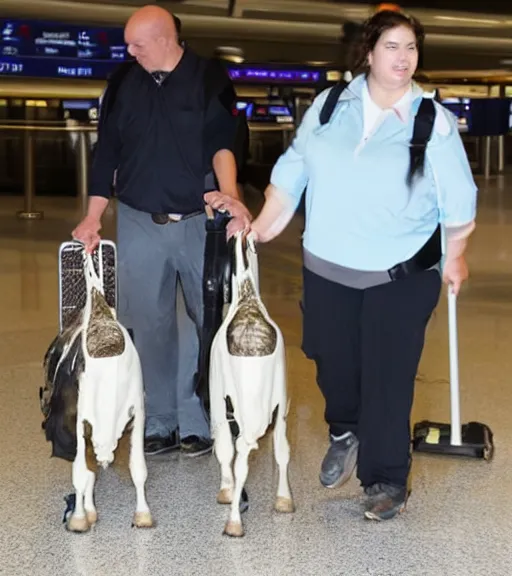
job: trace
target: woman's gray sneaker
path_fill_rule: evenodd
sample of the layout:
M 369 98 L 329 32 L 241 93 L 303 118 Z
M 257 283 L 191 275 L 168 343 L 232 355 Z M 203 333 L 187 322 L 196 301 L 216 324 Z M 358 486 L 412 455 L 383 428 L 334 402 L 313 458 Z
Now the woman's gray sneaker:
M 331 443 L 322 463 L 320 475 L 320 481 L 325 488 L 335 488 L 347 482 L 351 476 L 357 463 L 359 441 L 352 432 L 348 432 L 336 440 L 331 439 Z

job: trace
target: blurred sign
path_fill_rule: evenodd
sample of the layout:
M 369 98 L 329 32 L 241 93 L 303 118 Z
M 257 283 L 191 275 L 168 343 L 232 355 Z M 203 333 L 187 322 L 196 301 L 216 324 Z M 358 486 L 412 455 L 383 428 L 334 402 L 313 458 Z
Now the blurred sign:
M 124 40 L 123 28 L 80 26 L 55 22 L 15 20 L 0 18 L 0 75 L 8 75 L 53 78 L 60 77 L 94 79 L 106 79 L 120 63 L 130 58 Z M 317 84 L 325 79 L 325 70 L 304 66 L 270 66 L 230 63 L 229 74 L 234 82 L 270 84 L 308 85 Z
M 42 21 L 9 20 L 0 18 L 0 74 L 42 77 L 70 77 L 105 78 L 118 64 L 128 58 L 122 28 L 100 28 Z
M 233 81 L 270 84 L 275 83 L 304 84 L 315 83 L 319 82 L 322 74 L 317 70 L 313 70 L 286 68 L 280 67 L 279 69 L 273 68 L 250 66 L 242 66 L 237 68 L 231 67 L 228 68 L 229 75 Z

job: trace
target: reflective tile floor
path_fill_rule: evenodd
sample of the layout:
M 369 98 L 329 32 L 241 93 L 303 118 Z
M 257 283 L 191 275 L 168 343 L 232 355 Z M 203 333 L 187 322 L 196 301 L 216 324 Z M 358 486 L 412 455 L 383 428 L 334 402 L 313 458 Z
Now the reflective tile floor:
M 246 537 L 235 541 L 221 535 L 227 510 L 214 502 L 219 481 L 218 462 L 211 456 L 188 461 L 175 454 L 149 460 L 148 498 L 158 526 L 146 532 L 130 528 L 135 494 L 126 466 L 101 472 L 96 491 L 100 521 L 92 532 L 79 536 L 66 532 L 63 526 L 64 496 L 72 491 L 70 464 L 50 458 L 50 447 L 43 438 L 38 400 L 42 357 L 57 328 L 57 250 L 79 217 L 78 206 L 70 200 L 40 198 L 37 205 L 45 211 L 45 220 L 25 223 L 14 217 L 22 199 L 0 197 L 0 535 L 0 574 L 8 576 L 131 576 L 198 576 L 220 574 L 248 576 L 310 575 L 319 576 L 509 576 L 512 572 L 512 471 L 512 181 L 500 178 L 481 183 L 479 222 L 469 253 L 471 278 L 459 301 L 460 366 L 463 421 L 478 420 L 488 423 L 495 433 L 496 453 L 492 462 L 417 455 L 414 461 L 413 493 L 406 513 L 390 523 L 376 524 L 362 520 L 360 490 L 354 478 L 346 487 L 330 491 L 322 488 L 317 475 L 327 442 L 322 399 L 316 387 L 313 368 L 300 352 L 300 219 L 295 220 L 282 237 L 260 250 L 261 282 L 265 303 L 285 334 L 291 402 L 288 429 L 292 450 L 290 477 L 297 508 L 294 515 L 278 516 L 272 509 L 277 479 L 270 438 L 265 438 L 251 458 L 248 485 L 250 508 L 244 518 Z M 446 305 L 444 297 L 431 323 L 418 381 L 413 421 L 426 418 L 444 421 L 449 419 L 448 350 Z M 112 214 L 108 217 L 106 235 L 112 237 Z

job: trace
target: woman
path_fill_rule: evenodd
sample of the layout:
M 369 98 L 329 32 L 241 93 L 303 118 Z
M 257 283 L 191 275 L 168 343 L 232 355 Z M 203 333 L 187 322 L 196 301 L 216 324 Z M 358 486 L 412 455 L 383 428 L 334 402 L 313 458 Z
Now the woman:
M 365 517 L 378 520 L 390 519 L 405 508 L 410 464 L 410 417 L 416 372 L 422 352 L 427 323 L 438 301 L 441 287 L 439 233 L 439 222 L 443 224 L 447 238 L 442 274 L 444 281 L 457 293 L 468 274 L 464 253 L 468 236 L 473 231 L 476 208 L 476 189 L 455 120 L 445 109 L 435 102 L 435 118 L 423 170 L 410 166 L 410 144 L 417 110 L 425 94 L 412 80 L 424 34 L 420 24 L 400 13 L 382 11 L 365 23 L 363 34 L 363 74 L 356 77 L 342 93 L 329 123 L 321 126 L 318 117 L 329 91 L 320 94 L 307 112 L 293 142 L 274 167 L 263 210 L 251 227 L 260 242 L 270 241 L 285 228 L 307 186 L 304 246 L 303 351 L 316 362 L 318 384 L 326 400 L 325 418 L 330 430 L 330 445 L 321 466 L 320 481 L 331 489 L 348 481 L 357 463 L 357 474 L 368 497 Z M 214 194 L 206 201 L 236 211 L 224 198 Z M 430 261 L 420 257 L 430 247 Z

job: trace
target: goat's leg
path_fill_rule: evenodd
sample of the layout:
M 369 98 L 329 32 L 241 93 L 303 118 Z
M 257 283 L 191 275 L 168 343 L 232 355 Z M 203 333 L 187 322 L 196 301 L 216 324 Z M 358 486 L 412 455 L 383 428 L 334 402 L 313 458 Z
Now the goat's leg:
M 131 443 L 129 467 L 132 479 L 136 489 L 136 510 L 133 521 L 133 526 L 138 527 L 153 527 L 153 521 L 146 499 L 145 490 L 145 485 L 147 478 L 147 468 L 144 453 L 144 409 L 140 406 L 135 409 L 133 424 L 131 435 Z
M 240 504 L 240 499 L 248 474 L 248 459 L 251 448 L 244 440 L 241 435 L 236 442 L 236 446 L 237 454 L 234 467 L 235 475 L 235 486 L 230 511 L 230 515 L 225 527 L 224 534 L 235 537 L 240 537 L 244 535 L 244 532 L 241 519 Z
M 279 476 L 278 483 L 277 495 L 275 503 L 275 509 L 277 512 L 286 513 L 294 512 L 294 505 L 288 479 L 288 466 L 290 458 L 290 450 L 289 443 L 286 436 L 286 428 L 285 399 L 279 404 L 277 416 L 273 434 L 275 459 L 278 465 L 278 472 Z
M 226 417 L 229 423 L 231 434 L 234 443 L 239 435 L 240 431 L 239 426 L 234 417 L 234 411 L 231 400 L 228 397 L 226 404 Z M 242 491 L 240 503 L 240 509 L 241 513 L 245 513 L 249 507 L 249 502 L 248 495 L 244 486 Z M 229 503 L 232 501 L 230 499 Z
M 234 481 L 232 469 L 232 464 L 234 453 L 233 441 L 228 420 L 226 419 L 218 425 L 215 435 L 214 451 L 221 468 L 221 484 L 219 492 L 217 496 L 217 502 L 220 504 L 231 504 L 233 497 Z
M 68 521 L 66 527 L 69 531 L 78 532 L 85 532 L 89 530 L 90 526 L 87 519 L 84 507 L 84 496 L 86 491 L 89 478 L 86 460 L 86 447 L 83 426 L 83 422 L 77 417 L 76 435 L 77 437 L 77 451 L 72 467 L 72 479 L 76 497 L 75 508 Z
M 234 483 L 232 468 L 232 462 L 234 454 L 233 441 L 227 416 L 227 401 L 225 397 L 225 374 L 227 369 L 222 358 L 219 354 L 218 344 L 214 341 L 211 352 L 211 365 L 209 381 L 210 411 L 212 434 L 214 441 L 214 452 L 221 469 L 221 482 L 220 489 L 217 495 L 217 502 L 221 504 L 228 504 L 232 502 Z
M 86 486 L 84 497 L 84 506 L 87 520 L 89 525 L 92 526 L 96 524 L 98 517 L 96 508 L 94 502 L 94 497 L 95 475 L 91 470 L 87 469 L 86 472 L 87 477 Z

